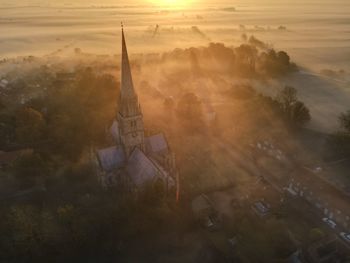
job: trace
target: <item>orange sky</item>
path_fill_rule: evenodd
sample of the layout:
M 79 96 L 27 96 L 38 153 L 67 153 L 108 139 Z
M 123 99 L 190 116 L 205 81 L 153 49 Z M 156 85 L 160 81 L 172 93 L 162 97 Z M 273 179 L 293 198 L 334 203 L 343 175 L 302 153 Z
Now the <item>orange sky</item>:
M 145 4 L 149 3 L 158 4 L 172 4 L 170 5 L 179 4 L 191 4 L 193 1 L 197 4 L 214 4 L 223 3 L 233 5 L 247 4 L 251 5 L 258 4 L 256 5 L 273 4 L 289 4 L 292 6 L 296 3 L 315 4 L 319 5 L 326 4 L 334 4 L 349 5 L 350 1 L 346 0 L 292 0 L 294 1 L 288 0 L 123 0 L 63 0 L 59 1 L 53 0 L 1 0 L 1 4 L 18 4 L 22 5 L 35 4 L 113 4 L 117 5 L 122 4 Z

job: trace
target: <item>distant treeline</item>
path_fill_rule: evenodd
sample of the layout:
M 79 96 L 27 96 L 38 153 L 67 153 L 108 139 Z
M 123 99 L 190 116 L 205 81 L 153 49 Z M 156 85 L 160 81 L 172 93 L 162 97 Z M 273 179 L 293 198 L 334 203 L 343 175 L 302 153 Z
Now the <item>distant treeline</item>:
M 183 65 L 187 63 L 190 65 L 192 71 L 199 73 L 213 72 L 220 73 L 228 73 L 233 76 L 237 77 L 256 78 L 275 78 L 298 70 L 296 64 L 292 63 L 288 54 L 284 51 L 276 51 L 261 41 L 253 37 L 250 37 L 248 42 L 237 47 L 228 47 L 221 43 L 212 43 L 205 47 L 201 47 L 197 48 L 193 47 L 186 49 L 176 49 L 170 52 L 163 54 L 161 58 L 162 62 L 177 62 Z

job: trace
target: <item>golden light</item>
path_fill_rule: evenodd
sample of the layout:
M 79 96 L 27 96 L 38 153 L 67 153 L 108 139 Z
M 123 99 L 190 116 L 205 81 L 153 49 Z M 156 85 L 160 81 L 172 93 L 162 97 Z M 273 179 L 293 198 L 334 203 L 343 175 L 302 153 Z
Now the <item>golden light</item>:
M 179 7 L 183 6 L 187 6 L 193 3 L 195 1 L 193 0 L 150 0 L 151 3 L 155 5 L 162 6 L 175 7 L 179 6 Z

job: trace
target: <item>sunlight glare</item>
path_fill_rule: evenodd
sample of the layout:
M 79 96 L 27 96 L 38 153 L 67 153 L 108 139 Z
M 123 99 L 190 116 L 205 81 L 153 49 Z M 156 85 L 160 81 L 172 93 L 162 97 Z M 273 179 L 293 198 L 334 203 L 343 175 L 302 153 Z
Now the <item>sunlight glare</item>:
M 152 3 L 156 5 L 163 6 L 173 7 L 182 6 L 187 6 L 193 3 L 193 0 L 151 0 Z

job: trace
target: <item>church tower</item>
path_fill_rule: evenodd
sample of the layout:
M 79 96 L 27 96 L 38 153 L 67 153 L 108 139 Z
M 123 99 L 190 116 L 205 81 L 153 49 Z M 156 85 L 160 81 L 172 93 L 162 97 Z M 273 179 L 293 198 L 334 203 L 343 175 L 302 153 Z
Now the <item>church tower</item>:
M 144 152 L 145 150 L 145 143 L 144 130 L 143 117 L 137 94 L 136 94 L 133 83 L 130 65 L 128 55 L 124 33 L 123 26 L 122 27 L 122 47 L 121 80 L 121 84 L 117 118 L 119 125 L 119 130 L 120 142 L 124 150 L 124 152 L 127 158 L 129 157 L 133 150 L 137 147 Z

